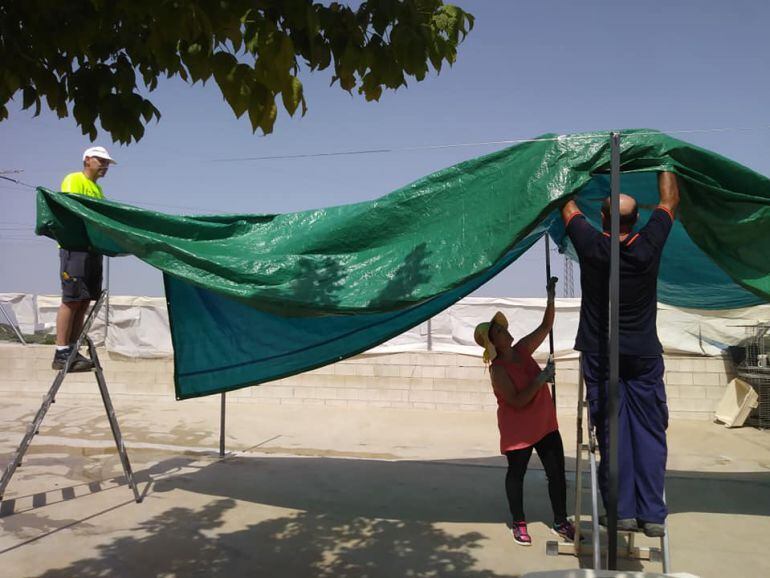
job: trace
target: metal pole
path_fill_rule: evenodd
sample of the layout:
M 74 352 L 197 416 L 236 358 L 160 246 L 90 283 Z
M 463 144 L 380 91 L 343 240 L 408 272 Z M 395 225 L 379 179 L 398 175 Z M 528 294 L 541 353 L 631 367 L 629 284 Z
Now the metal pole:
M 579 362 L 577 415 L 576 424 L 576 457 L 575 480 L 575 515 L 574 519 L 575 535 L 574 541 L 575 549 L 575 553 L 578 557 L 581 552 L 581 527 L 583 472 L 583 452 L 584 448 L 583 429 L 583 416 L 586 405 L 584 401 L 584 381 L 582 375 L 582 363 Z
M 596 461 L 595 447 L 594 440 L 588 441 L 591 446 L 589 453 L 589 459 L 590 475 L 592 482 L 591 486 L 592 506 L 592 531 L 593 553 L 593 560 L 594 570 L 601 570 L 601 544 L 600 535 L 599 512 L 598 477 Z
M 609 377 L 607 396 L 608 400 L 609 439 L 607 456 L 602 456 L 602 460 L 609 458 L 609 483 L 607 504 L 608 532 L 608 570 L 617 570 L 617 516 L 619 473 L 618 453 L 618 397 L 619 375 L 619 301 L 620 283 L 619 260 L 619 229 L 620 215 L 619 206 L 620 184 L 620 133 L 614 132 L 610 134 L 611 148 L 611 237 L 609 295 Z
M 432 336 L 432 319 L 429 318 L 427 321 L 427 351 L 432 351 L 433 349 Z
M 110 291 L 110 258 L 105 256 L 105 280 L 106 278 L 105 287 L 105 291 L 107 292 L 107 296 L 105 304 L 105 324 L 104 343 L 106 348 L 107 343 L 108 333 L 110 314 L 110 303 L 109 299 Z
M 27 345 L 27 344 L 19 328 L 10 317 L 6 311 L 2 302 L 0 302 L 0 310 L 11 328 L 12 328 L 16 336 L 23 345 Z
M 546 231 L 545 238 L 546 271 L 546 282 L 549 283 L 551 276 L 550 251 L 550 236 Z M 553 326 L 549 332 L 549 342 L 550 358 L 553 359 L 554 353 L 554 345 Z M 554 375 L 552 387 L 552 397 L 554 406 L 556 406 L 556 379 Z
M 664 535 L 662 539 L 662 559 L 663 571 L 665 575 L 671 573 L 671 561 L 669 545 L 669 533 L 668 518 L 664 521 L 665 531 Z M 666 498 L 666 494 L 664 488 L 663 498 L 665 504 Z
M 225 428 L 226 406 L 226 392 L 221 392 L 221 405 L 220 428 L 220 448 L 219 453 L 220 457 L 225 457 Z

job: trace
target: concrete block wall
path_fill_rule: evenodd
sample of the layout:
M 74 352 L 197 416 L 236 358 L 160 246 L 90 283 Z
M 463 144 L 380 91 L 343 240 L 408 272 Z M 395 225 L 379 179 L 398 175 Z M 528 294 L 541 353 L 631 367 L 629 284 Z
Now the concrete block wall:
M 362 355 L 292 377 L 227 393 L 230 402 L 294 405 L 311 405 L 359 408 L 371 407 L 484 411 L 494 411 L 496 404 L 489 382 L 489 376 L 480 358 L 457 354 L 422 352 L 373 355 Z M 711 420 L 715 408 L 732 376 L 729 361 L 720 358 L 668 356 L 666 378 L 669 408 L 673 419 Z M 153 396 L 174 397 L 172 359 L 132 359 L 99 351 L 110 391 L 114 395 Z M 56 375 L 50 368 L 53 351 L 52 346 L 0 344 L 0 395 L 45 393 Z M 578 389 L 578 360 L 557 361 L 557 404 L 560 415 L 575 415 Z M 63 390 L 69 395 L 98 396 L 93 375 L 87 373 L 68 376 Z

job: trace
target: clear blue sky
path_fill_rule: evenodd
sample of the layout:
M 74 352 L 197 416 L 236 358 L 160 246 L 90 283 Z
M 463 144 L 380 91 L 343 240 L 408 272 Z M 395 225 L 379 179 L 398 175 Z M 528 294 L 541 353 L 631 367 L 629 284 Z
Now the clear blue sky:
M 252 135 L 247 119 L 236 120 L 214 84 L 190 86 L 176 80 L 164 81 L 150 97 L 164 116 L 148 127 L 144 140 L 126 147 L 112 144 L 106 134 L 95 142 L 108 148 L 119 162 L 100 183 L 109 197 L 173 213 L 286 212 L 374 199 L 442 167 L 500 148 L 479 146 L 382 154 L 216 164 L 215 159 L 478 142 L 532 137 L 547 132 L 563 133 L 645 127 L 666 130 L 736 127 L 752 129 L 676 135 L 731 158 L 765 174 L 770 174 L 770 50 L 767 43 L 770 3 L 755 0 L 587 1 L 470 1 L 454 0 L 476 16 L 476 26 L 460 49 L 456 66 L 369 104 L 332 86 L 327 72 L 303 77 L 309 108 L 306 117 L 279 116 L 273 135 Z M 60 120 L 47 112 L 36 118 L 21 109 L 20 95 L 9 120 L 0 123 L 0 170 L 21 169 L 19 180 L 56 189 L 65 173 L 80 170 L 82 150 L 91 144 L 71 119 Z M 34 237 L 34 194 L 9 183 L 0 182 L 0 292 L 58 293 L 58 257 L 54 242 Z M 488 296 L 543 296 L 543 246 L 539 245 L 475 294 Z M 162 295 L 160 273 L 131 257 L 112 261 L 112 294 Z M 561 258 L 556 258 L 554 268 L 561 272 Z

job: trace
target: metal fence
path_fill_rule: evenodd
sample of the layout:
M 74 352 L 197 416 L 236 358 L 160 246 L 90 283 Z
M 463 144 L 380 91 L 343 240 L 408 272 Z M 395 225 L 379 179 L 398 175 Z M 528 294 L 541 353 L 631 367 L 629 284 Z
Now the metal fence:
M 746 334 L 745 338 L 739 349 L 739 359 L 736 359 L 736 371 L 738 376 L 749 384 L 756 390 L 759 397 L 759 404 L 746 423 L 765 429 L 770 427 L 770 362 L 768 362 L 768 351 L 770 351 L 770 322 L 762 322 L 752 325 L 744 326 Z

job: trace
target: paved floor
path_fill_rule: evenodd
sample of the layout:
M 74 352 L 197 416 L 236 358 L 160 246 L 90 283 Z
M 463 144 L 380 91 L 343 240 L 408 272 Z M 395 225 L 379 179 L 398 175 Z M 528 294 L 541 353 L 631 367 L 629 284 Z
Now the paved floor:
M 526 503 L 534 547 L 518 547 L 509 536 L 503 488 L 504 461 L 497 453 L 497 433 L 493 413 L 334 409 L 302 405 L 286 407 L 239 403 L 228 407 L 227 458 L 218 459 L 219 398 L 175 402 L 152 396 L 120 396 L 114 402 L 144 500 L 138 505 L 120 478 L 122 471 L 99 399 L 67 395 L 65 386 L 7 491 L 0 512 L 0 565 L 2 577 L 192 576 L 389 577 L 453 576 L 474 578 L 517 575 L 532 571 L 591 567 L 591 557 L 545 556 L 550 514 L 543 473 L 534 459 L 526 480 Z M 749 429 L 728 430 L 712 423 L 679 421 L 671 424 L 668 487 L 673 570 L 706 577 L 770 575 L 770 433 Z M 1 395 L 0 406 L 0 467 L 4 467 L 40 403 L 38 398 Z M 569 468 L 574 470 L 575 420 L 561 420 Z M 623 561 L 625 570 L 660 572 L 657 562 Z M 574 474 L 569 477 L 569 504 L 574 503 Z

